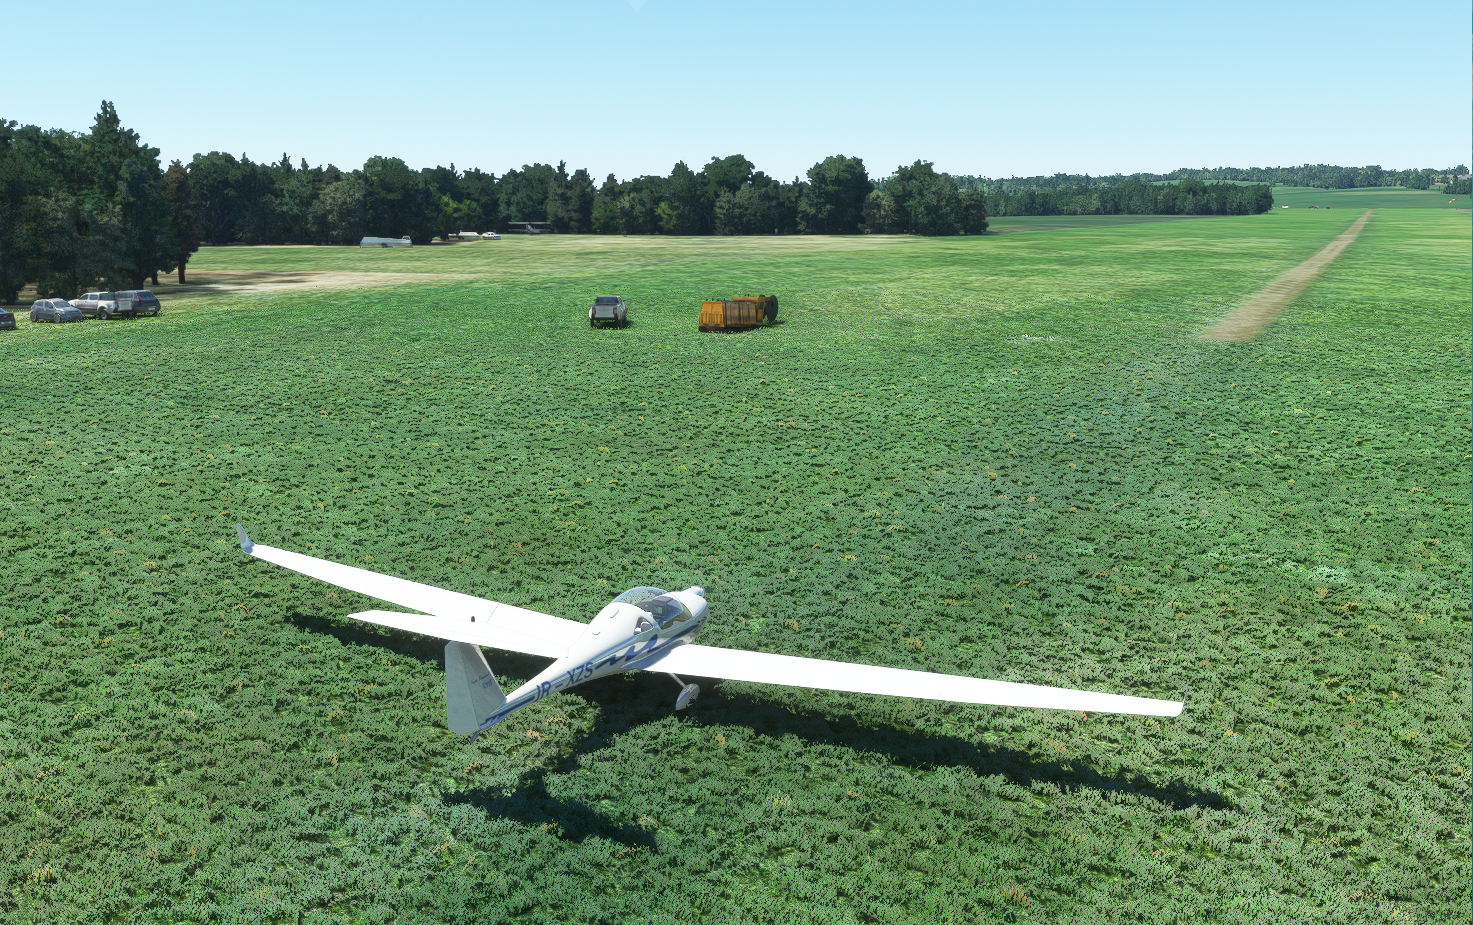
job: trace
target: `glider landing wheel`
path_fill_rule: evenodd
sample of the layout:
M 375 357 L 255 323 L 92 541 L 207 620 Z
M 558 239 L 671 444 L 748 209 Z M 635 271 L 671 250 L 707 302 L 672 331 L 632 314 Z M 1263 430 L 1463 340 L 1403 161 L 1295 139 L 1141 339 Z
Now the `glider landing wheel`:
M 692 684 L 687 684 L 682 689 L 676 701 L 676 710 L 679 711 L 685 709 L 697 700 L 700 692 L 700 685 Z
M 672 672 L 668 675 L 682 686 L 676 702 L 676 711 L 683 710 L 697 699 L 700 692 L 699 685 L 686 683 Z

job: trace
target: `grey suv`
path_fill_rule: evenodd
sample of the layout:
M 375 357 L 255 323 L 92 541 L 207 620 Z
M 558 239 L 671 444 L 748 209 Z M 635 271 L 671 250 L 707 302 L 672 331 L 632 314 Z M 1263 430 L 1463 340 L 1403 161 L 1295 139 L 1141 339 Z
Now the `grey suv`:
M 118 291 L 117 296 L 121 299 L 127 298 L 133 302 L 135 315 L 157 316 L 162 308 L 159 299 L 150 290 L 137 290 L 135 291 Z
M 35 301 L 30 309 L 29 316 L 31 322 L 48 321 L 56 323 L 83 321 L 83 316 L 80 311 L 67 301 L 59 299 L 44 299 Z

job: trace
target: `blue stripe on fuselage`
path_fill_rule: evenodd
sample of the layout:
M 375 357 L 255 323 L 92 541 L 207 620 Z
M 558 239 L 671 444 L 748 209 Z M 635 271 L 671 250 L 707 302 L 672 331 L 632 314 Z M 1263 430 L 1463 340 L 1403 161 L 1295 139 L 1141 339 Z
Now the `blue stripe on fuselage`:
M 642 647 L 638 644 L 629 645 L 622 653 L 618 651 L 626 645 L 621 643 L 611 648 L 592 660 L 595 670 L 599 670 L 609 667 L 616 667 L 622 663 L 627 664 L 631 662 L 644 660 L 670 644 L 695 631 L 700 627 L 700 623 L 682 628 L 679 632 L 667 637 L 655 636 Z
M 671 636 L 662 638 L 657 635 L 646 643 L 625 646 L 622 642 L 582 665 L 592 665 L 594 671 L 623 664 L 633 667 L 631 663 L 646 661 L 675 642 L 697 630 L 704 620 L 685 627 Z M 498 723 L 517 710 L 536 702 L 554 692 L 563 690 L 583 681 L 558 684 L 555 688 L 553 680 L 542 682 L 535 688 L 503 705 L 482 723 L 479 729 L 483 730 Z M 569 677 L 567 672 L 561 678 Z

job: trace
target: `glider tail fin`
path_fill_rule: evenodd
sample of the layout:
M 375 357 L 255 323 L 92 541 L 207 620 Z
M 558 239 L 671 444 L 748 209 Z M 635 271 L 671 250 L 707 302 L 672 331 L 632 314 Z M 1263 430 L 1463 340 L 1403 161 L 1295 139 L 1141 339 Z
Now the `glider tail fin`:
M 461 734 L 474 734 L 505 703 L 506 698 L 494 674 L 490 669 L 479 646 L 461 642 L 448 642 L 445 651 L 447 706 L 447 724 L 452 731 Z

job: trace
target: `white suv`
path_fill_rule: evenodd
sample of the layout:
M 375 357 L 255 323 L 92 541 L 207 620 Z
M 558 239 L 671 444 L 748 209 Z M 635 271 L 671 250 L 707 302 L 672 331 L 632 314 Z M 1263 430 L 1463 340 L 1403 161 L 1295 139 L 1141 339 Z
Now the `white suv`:
M 115 315 L 136 315 L 136 302 L 126 294 L 110 292 L 92 292 L 71 300 L 71 304 L 85 315 L 92 315 L 101 320 L 106 320 Z

